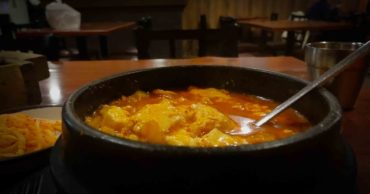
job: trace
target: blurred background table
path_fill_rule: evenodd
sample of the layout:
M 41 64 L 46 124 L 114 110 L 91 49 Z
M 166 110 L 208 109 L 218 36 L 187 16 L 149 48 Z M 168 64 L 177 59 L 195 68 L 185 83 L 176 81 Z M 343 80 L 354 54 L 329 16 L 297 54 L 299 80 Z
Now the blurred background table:
M 244 19 L 238 20 L 239 24 L 261 29 L 261 40 L 260 45 L 264 50 L 267 46 L 267 31 L 278 32 L 287 31 L 287 35 L 285 47 L 285 55 L 291 55 L 294 48 L 295 36 L 295 31 L 319 31 L 342 30 L 347 30 L 353 27 L 351 23 L 339 22 L 319 21 L 313 20 L 297 21 L 287 20 L 274 20 L 276 21 L 259 19 L 253 20 L 242 20 Z
M 87 37 L 91 36 L 95 36 L 99 37 L 100 50 L 100 54 L 101 58 L 106 58 L 109 56 L 108 41 L 108 36 L 114 32 L 122 30 L 131 28 L 135 26 L 135 22 L 102 22 L 82 23 L 80 29 L 76 30 L 59 30 L 48 28 L 26 28 L 22 29 L 15 34 L 19 38 L 25 38 L 44 37 L 51 36 L 64 38 L 67 37 L 75 37 L 80 59 L 89 59 L 88 52 L 88 48 Z
M 229 58 L 205 57 L 190 59 L 165 59 L 143 60 L 136 61 L 130 60 L 77 61 L 69 61 L 54 63 L 49 63 L 50 77 L 40 82 L 41 92 L 43 101 L 42 104 L 62 104 L 72 92 L 91 81 L 122 72 L 146 68 L 152 68 L 176 65 L 192 65 L 196 64 L 205 65 L 211 65 L 215 64 L 224 65 L 233 65 L 275 71 L 306 79 L 307 75 L 306 66 L 304 62 L 292 57 L 279 56 L 281 57 L 249 57 Z M 358 165 L 358 181 L 359 193 L 370 193 L 370 148 L 368 145 L 370 141 L 370 84 L 364 84 L 357 100 L 357 104 L 353 110 L 344 113 L 342 124 L 343 135 L 346 141 L 350 143 L 356 154 Z

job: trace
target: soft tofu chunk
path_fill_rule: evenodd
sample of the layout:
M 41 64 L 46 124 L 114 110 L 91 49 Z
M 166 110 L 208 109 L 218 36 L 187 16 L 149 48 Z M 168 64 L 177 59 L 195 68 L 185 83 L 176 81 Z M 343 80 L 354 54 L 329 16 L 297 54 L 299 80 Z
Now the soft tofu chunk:
M 191 90 L 190 88 L 190 93 L 196 95 L 206 98 L 215 98 L 226 99 L 230 99 L 230 97 L 227 92 L 228 91 L 212 88 L 203 89 L 199 88 L 192 88 Z
M 202 104 L 193 104 L 192 103 L 191 108 L 194 112 L 194 122 L 190 124 L 189 129 L 191 132 L 197 136 L 199 136 L 203 135 L 216 128 L 225 131 L 230 130 L 236 127 L 237 127 L 237 123 L 231 119 L 227 116 L 220 112 L 216 109 L 210 106 Z
M 177 130 L 174 134 L 166 136 L 165 140 L 166 140 L 167 143 L 171 145 L 184 146 L 197 146 L 197 142 L 198 138 L 193 138 L 190 133 L 183 129 Z
M 167 90 L 157 89 L 153 91 L 153 94 L 159 95 L 164 97 L 166 98 L 170 98 L 170 99 L 177 95 L 176 92 L 171 91 Z
M 262 132 L 258 132 L 256 133 L 245 137 L 245 138 L 247 142 L 253 144 L 266 142 L 276 140 L 276 139 L 275 135 L 274 135 L 270 133 Z
M 162 100 L 162 101 L 156 104 L 148 104 L 146 105 L 137 112 L 133 117 L 134 120 L 136 124 L 135 123 L 134 130 L 136 132 L 140 132 L 143 128 L 143 127 L 148 125 L 147 123 L 152 123 L 149 125 L 153 126 L 158 126 L 160 131 L 165 132 L 167 132 L 170 128 L 172 126 L 177 123 L 181 121 L 184 121 L 184 117 L 178 109 L 169 102 L 171 101 L 166 100 Z
M 203 143 L 209 146 L 221 146 L 236 145 L 237 143 L 237 141 L 232 137 L 231 136 L 224 133 L 217 129 L 214 129 L 202 137 L 202 139 Z
M 144 98 L 150 97 L 149 96 L 149 94 L 143 91 L 139 91 L 141 90 L 135 92 L 135 93 L 128 97 L 128 101 L 129 103 L 133 103 L 143 99 Z
M 165 131 L 163 131 L 161 130 L 159 124 L 155 121 L 150 121 L 152 120 L 138 124 L 140 125 L 138 132 L 137 130 L 137 133 L 140 137 L 146 141 L 154 143 L 164 143 L 165 141 Z M 134 126 L 137 127 L 138 125 Z
M 120 137 L 124 137 L 123 134 L 122 134 L 120 129 L 117 129 L 106 126 L 103 126 L 98 129 L 105 132 L 107 132 L 109 134 L 110 134 Z
M 129 113 L 125 110 L 119 107 L 115 106 L 110 106 L 106 105 L 100 110 L 99 114 L 100 113 L 102 117 L 101 126 L 105 126 L 118 130 L 122 128 L 126 129 L 131 127 L 132 126 L 132 122 L 130 120 Z

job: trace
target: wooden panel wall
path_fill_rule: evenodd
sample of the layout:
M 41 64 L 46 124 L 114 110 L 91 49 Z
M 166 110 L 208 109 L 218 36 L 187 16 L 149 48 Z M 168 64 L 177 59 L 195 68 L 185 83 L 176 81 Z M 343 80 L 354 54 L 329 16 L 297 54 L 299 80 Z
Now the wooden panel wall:
M 200 15 L 205 14 L 210 28 L 216 28 L 218 24 L 218 20 L 219 16 L 229 16 L 237 18 L 270 17 L 271 13 L 277 13 L 279 19 L 287 19 L 291 12 L 296 11 L 306 11 L 312 4 L 318 0 L 188 0 L 187 4 L 182 15 L 182 27 L 185 29 L 189 29 L 198 28 L 198 24 Z M 327 0 L 333 5 L 338 5 L 342 12 L 348 13 L 353 12 L 364 12 L 368 0 Z M 185 41 L 183 45 L 186 55 L 190 56 L 194 56 L 196 52 L 197 46 L 195 42 Z
M 197 22 L 199 19 L 199 15 L 206 14 L 210 27 L 216 27 L 219 16 L 230 16 L 238 18 L 259 17 L 269 17 L 272 12 L 278 13 L 279 18 L 288 18 L 288 15 L 293 11 L 301 10 L 305 10 L 311 0 L 189 0 L 187 5 L 183 13 L 183 25 L 184 29 L 197 27 Z
M 206 14 L 210 27 L 216 27 L 219 16 L 230 16 L 238 18 L 259 17 L 269 17 L 272 12 L 278 13 L 279 19 L 287 19 L 289 15 L 292 11 L 306 11 L 307 9 L 315 0 L 188 0 L 188 3 L 183 13 L 183 23 L 182 25 L 184 29 L 195 28 L 197 27 L 197 23 L 201 14 Z M 363 9 L 367 2 L 367 0 L 330 0 L 328 1 L 334 4 L 341 3 L 341 9 L 345 12 L 350 12 Z
M 366 7 L 368 3 L 368 0 L 359 0 L 359 1 L 357 8 L 358 6 L 357 10 L 360 12 L 365 12 L 366 11 Z
M 116 21 L 136 21 L 145 16 L 151 16 L 153 19 L 153 27 L 157 29 L 181 28 L 183 10 L 188 0 L 106 0 L 102 1 L 80 0 L 62 0 L 81 12 L 82 22 L 93 22 Z M 133 32 L 131 29 L 116 32 L 108 36 L 108 44 L 110 53 L 120 55 L 135 46 Z M 96 55 L 99 46 L 97 37 L 89 37 L 88 40 L 89 49 Z M 74 45 L 74 39 L 69 39 L 68 46 L 73 47 Z M 153 49 L 154 53 L 162 51 L 164 49 Z

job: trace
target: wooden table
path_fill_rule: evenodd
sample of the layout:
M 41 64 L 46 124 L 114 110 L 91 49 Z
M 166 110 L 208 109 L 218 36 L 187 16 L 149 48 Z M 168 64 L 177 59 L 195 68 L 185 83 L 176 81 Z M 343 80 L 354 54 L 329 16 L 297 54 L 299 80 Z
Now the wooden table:
M 261 34 L 261 46 L 266 49 L 267 39 L 267 31 L 273 31 L 271 32 L 282 31 L 288 31 L 287 35 L 285 53 L 286 55 L 290 55 L 293 51 L 295 38 L 295 31 L 321 31 L 338 30 L 342 30 L 349 29 L 353 27 L 353 25 L 349 23 L 337 22 L 318 21 L 310 20 L 303 21 L 281 20 L 272 21 L 270 20 L 263 20 L 259 19 L 257 20 L 238 20 L 239 24 L 262 29 Z
M 48 28 L 42 28 L 38 29 L 26 28 L 22 29 L 16 33 L 17 38 L 25 38 L 44 37 L 48 36 L 61 37 L 75 37 L 77 45 L 79 52 L 79 58 L 84 59 L 88 59 L 87 48 L 88 48 L 87 43 L 87 37 L 92 36 L 98 36 L 100 44 L 100 50 L 102 58 L 107 58 L 109 54 L 107 36 L 117 31 L 130 28 L 135 26 L 135 22 L 97 22 L 93 23 L 82 23 L 80 29 L 76 30 L 59 30 Z
M 191 59 L 174 60 L 161 59 L 132 61 L 126 60 L 104 61 L 69 61 L 49 64 L 50 77 L 40 82 L 42 96 L 43 100 L 42 104 L 62 104 L 71 93 L 81 86 L 90 82 L 90 81 L 121 72 L 145 68 L 151 68 L 176 65 L 197 64 L 205 65 L 210 64 L 231 65 L 255 68 L 264 69 L 284 73 L 306 79 L 307 75 L 305 63 L 302 61 L 292 57 L 280 56 L 282 57 L 258 57 L 228 58 L 207 57 Z M 355 109 L 349 112 L 344 112 L 343 123 L 343 135 L 347 142 L 351 144 L 355 152 L 358 163 L 358 184 L 360 193 L 370 193 L 370 113 L 370 85 L 364 85 L 359 95 Z

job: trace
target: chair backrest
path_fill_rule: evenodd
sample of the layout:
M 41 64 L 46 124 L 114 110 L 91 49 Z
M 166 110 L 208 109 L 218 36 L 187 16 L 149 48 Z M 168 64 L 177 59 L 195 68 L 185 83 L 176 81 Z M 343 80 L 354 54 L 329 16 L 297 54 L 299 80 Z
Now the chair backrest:
M 303 50 L 305 46 L 306 45 L 310 35 L 310 32 L 308 31 L 299 31 L 301 32 L 296 32 L 295 36 L 296 40 L 296 43 L 297 41 L 300 45 Z M 303 21 L 308 20 L 308 19 L 305 13 L 301 11 L 296 11 L 298 12 L 292 12 L 290 16 L 290 19 L 293 21 Z
M 299 45 L 303 49 L 305 46 L 309 38 L 310 34 L 310 32 L 306 30 L 307 31 L 295 31 L 295 43 Z M 289 20 L 294 21 L 298 21 L 296 22 L 302 21 L 309 20 L 303 11 L 294 11 L 296 12 L 292 12 L 289 17 Z M 287 38 L 287 31 L 284 31 L 282 34 L 282 38 L 284 39 Z
M 136 44 L 138 51 L 138 59 L 144 59 L 155 58 L 150 53 L 150 48 L 151 42 L 156 41 L 168 41 L 169 47 L 169 58 L 176 58 L 176 46 L 175 42 L 179 40 L 194 40 L 198 41 L 198 56 L 208 56 L 206 55 L 229 57 L 237 57 L 238 53 L 237 46 L 239 37 L 237 25 L 229 24 L 230 21 L 223 21 L 223 22 L 218 29 L 207 29 L 205 23 L 205 17 L 201 21 L 200 28 L 198 29 L 184 30 L 180 29 L 164 30 L 152 30 L 151 17 L 145 17 L 138 21 L 138 26 L 135 30 L 135 36 Z
M 0 14 L 0 49 L 13 49 L 15 45 L 15 30 L 16 30 L 15 26 L 10 20 L 10 16 L 7 14 Z
M 292 12 L 289 17 L 290 20 L 295 21 L 302 21 L 307 20 L 307 17 L 303 11 L 295 11 L 297 12 Z

